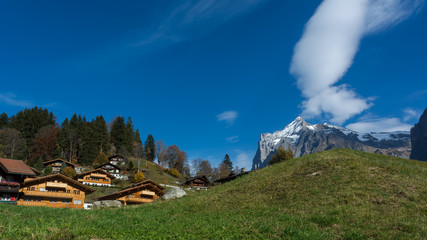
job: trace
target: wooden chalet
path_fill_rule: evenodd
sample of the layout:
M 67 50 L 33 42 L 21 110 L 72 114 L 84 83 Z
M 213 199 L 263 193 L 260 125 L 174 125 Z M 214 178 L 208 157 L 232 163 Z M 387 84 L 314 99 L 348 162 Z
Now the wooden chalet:
M 142 182 L 123 189 L 115 193 L 111 194 L 98 198 L 98 200 L 116 200 L 120 201 L 124 205 L 130 205 L 147 203 L 152 202 L 160 197 L 164 195 L 163 187 L 156 183 L 150 180 L 147 180 Z
M 127 159 L 124 157 L 120 155 L 115 155 L 108 157 L 109 162 L 114 165 L 119 166 L 123 166 L 127 164 Z
M 111 181 L 116 178 L 116 177 L 100 168 L 82 173 L 75 176 L 74 179 L 80 182 L 81 183 L 88 185 L 103 186 L 108 186 L 108 187 L 112 186 Z
M 84 207 L 85 196 L 95 191 L 95 190 L 61 174 L 48 175 L 48 176 L 31 179 L 26 179 L 22 185 L 20 192 L 20 197 L 16 205 L 29 206 L 44 206 L 56 208 L 72 208 L 83 209 Z
M 107 172 L 111 174 L 115 177 L 119 179 L 123 179 L 126 180 L 129 178 L 125 175 L 121 173 L 123 173 L 121 168 L 115 165 L 108 162 L 101 165 L 95 167 L 95 169 L 102 169 Z
M 36 175 L 23 161 L 19 160 L 6 159 L 0 158 L 0 203 L 16 204 L 19 196 L 19 192 L 20 186 L 26 177 L 32 177 Z
M 197 188 L 207 188 L 207 187 L 210 182 L 207 177 L 203 175 L 204 176 L 198 176 L 190 179 L 183 184 L 192 188 L 194 187 Z
M 45 168 L 48 166 L 52 166 L 52 173 L 60 173 L 62 169 L 69 166 L 73 168 L 75 170 L 77 165 L 73 163 L 67 161 L 63 159 L 55 159 L 53 160 L 47 161 L 43 163 L 43 164 Z

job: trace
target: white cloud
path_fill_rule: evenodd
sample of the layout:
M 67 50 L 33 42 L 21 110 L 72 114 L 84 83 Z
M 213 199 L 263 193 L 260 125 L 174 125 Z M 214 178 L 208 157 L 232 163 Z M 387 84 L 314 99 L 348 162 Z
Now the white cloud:
M 233 165 L 234 167 L 237 166 L 241 168 L 246 168 L 246 170 L 250 170 L 252 166 L 252 158 L 253 154 L 251 154 L 248 152 L 243 151 L 239 150 L 237 150 L 238 156 L 237 154 L 236 161 Z
M 410 108 L 407 108 L 403 110 L 404 114 L 404 116 L 403 120 L 406 122 L 410 120 L 414 120 L 413 119 L 417 120 L 421 117 L 422 111 L 415 110 Z
M 378 119 L 364 120 L 362 121 L 350 124 L 347 125 L 346 128 L 356 131 L 365 133 L 366 132 L 382 132 L 405 131 L 410 131 L 412 125 L 405 123 L 401 122 L 401 120 L 397 118 L 380 118 Z
M 201 1 L 197 0 L 180 0 L 178 1 L 170 1 L 169 6 L 168 13 L 162 17 L 160 21 L 154 24 L 153 30 L 142 39 L 137 45 L 143 45 L 161 42 L 173 43 L 183 41 L 190 37 L 204 34 L 217 27 L 223 23 L 231 19 L 239 16 L 253 9 L 260 4 L 269 0 L 235 0 L 231 1 L 227 0 L 205 0 Z
M 26 100 L 22 100 L 18 99 L 17 98 L 14 94 L 9 93 L 7 94 L 0 94 L 0 102 L 6 103 L 8 105 L 19 107 L 31 107 L 35 105 L 30 101 Z
M 290 71 L 297 79 L 297 85 L 306 99 L 302 104 L 304 116 L 310 118 L 325 115 L 330 118 L 332 122 L 340 124 L 372 106 L 371 100 L 359 96 L 356 92 L 344 85 L 335 85 L 346 73 L 353 63 L 362 38 L 367 34 L 382 30 L 397 24 L 409 16 L 422 5 L 423 1 L 419 0 L 345 0 L 324 0 L 306 25 L 302 39 L 295 45 Z
M 232 126 L 233 125 L 235 121 L 238 116 L 238 113 L 235 111 L 226 111 L 217 115 L 216 116 L 216 117 L 218 121 L 222 121 L 226 122 L 228 126 Z
M 233 136 L 231 136 L 226 138 L 226 141 L 230 143 L 235 143 L 239 141 L 239 136 L 237 135 Z

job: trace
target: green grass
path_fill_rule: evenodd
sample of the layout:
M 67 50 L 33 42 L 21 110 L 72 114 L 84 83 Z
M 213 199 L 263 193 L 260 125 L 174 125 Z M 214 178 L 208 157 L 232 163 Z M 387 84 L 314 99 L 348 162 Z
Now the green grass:
M 179 181 L 180 180 L 170 175 L 160 166 L 155 163 L 148 161 L 144 159 L 138 159 L 132 158 L 129 160 L 134 162 L 133 163 L 136 170 L 138 167 L 138 161 L 140 161 L 140 168 L 144 175 L 145 175 L 146 179 L 150 179 L 158 183 L 163 183 L 173 185 L 177 185 L 177 181 Z
M 0 206 L 0 239 L 263 239 L 267 238 L 280 239 L 427 239 L 427 163 L 349 150 L 338 149 L 299 158 L 265 168 L 209 190 L 191 194 L 181 199 L 118 209 L 94 210 L 53 209 L 40 207 Z

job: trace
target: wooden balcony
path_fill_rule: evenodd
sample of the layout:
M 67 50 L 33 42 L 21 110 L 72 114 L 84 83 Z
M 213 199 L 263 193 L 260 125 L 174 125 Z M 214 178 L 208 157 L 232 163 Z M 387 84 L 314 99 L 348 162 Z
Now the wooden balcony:
M 144 190 L 139 193 L 142 195 L 154 196 L 155 194 L 155 192 L 153 192 Z
M 19 200 L 17 203 L 17 205 L 24 206 L 44 206 L 56 208 L 76 208 L 81 209 L 83 208 L 83 204 L 77 205 L 71 203 L 67 204 L 63 203 L 55 203 L 43 202 L 31 201 L 27 201 Z
M 128 197 L 128 196 L 123 199 L 128 203 L 148 203 L 153 202 L 153 199 L 146 199 L 142 198 Z
M 25 191 L 24 194 L 26 196 L 36 196 L 40 197 L 57 198 L 63 198 L 72 199 L 74 195 L 70 193 L 54 192 L 35 191 Z
M 107 176 L 105 174 L 91 173 L 91 175 L 89 176 L 93 177 L 102 178 L 106 178 Z
M 66 188 L 67 186 L 67 184 L 65 183 L 47 182 L 46 185 L 46 187 L 57 188 Z

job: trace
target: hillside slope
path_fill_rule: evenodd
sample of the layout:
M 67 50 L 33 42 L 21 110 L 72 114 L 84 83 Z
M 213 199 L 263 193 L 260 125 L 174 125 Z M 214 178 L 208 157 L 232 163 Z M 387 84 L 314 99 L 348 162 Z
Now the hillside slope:
M 186 239 L 228 238 L 327 239 L 392 239 L 424 239 L 427 233 L 427 163 L 374 154 L 365 153 L 352 150 L 337 149 L 302 157 L 259 170 L 205 192 L 195 193 L 179 200 L 159 202 L 142 206 L 119 209 L 84 211 L 80 210 L 39 208 L 33 207 L 0 206 L 0 216 L 9 216 L 0 219 L 0 239 L 33 238 L 47 239 L 100 238 L 104 239 L 157 238 Z

